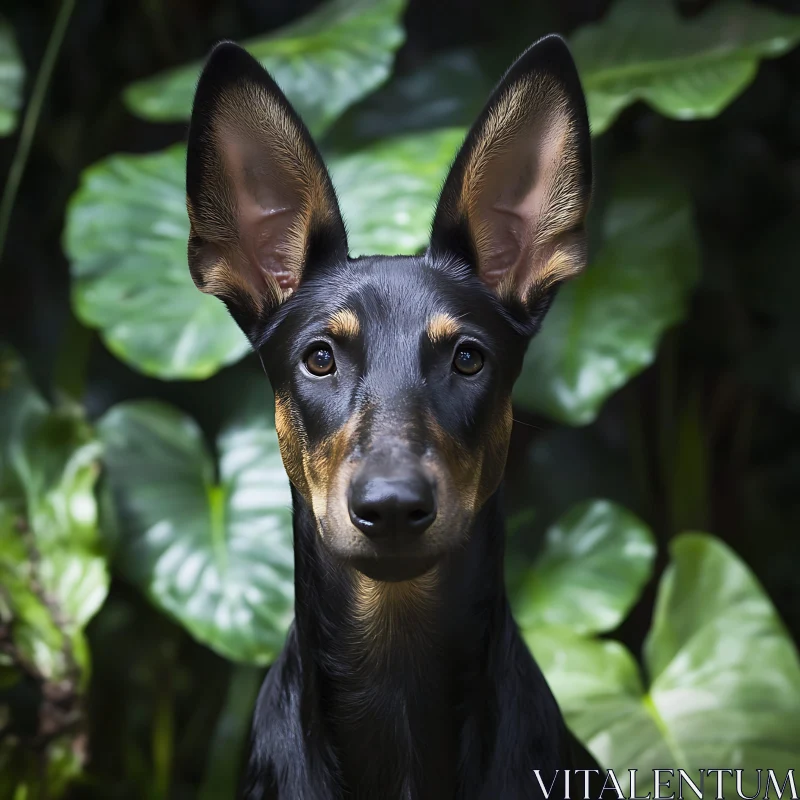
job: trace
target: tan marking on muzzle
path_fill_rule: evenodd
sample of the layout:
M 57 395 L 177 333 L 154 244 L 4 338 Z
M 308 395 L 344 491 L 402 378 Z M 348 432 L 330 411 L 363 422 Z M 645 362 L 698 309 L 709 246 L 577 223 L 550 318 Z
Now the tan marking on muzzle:
M 440 464 L 435 462 L 430 466 L 437 475 L 440 494 L 455 493 L 459 507 L 473 514 L 477 512 L 498 487 L 503 477 L 513 421 L 511 401 L 507 398 L 500 412 L 482 440 L 481 445 L 477 450 L 470 450 L 441 428 L 437 421 L 429 415 L 427 425 L 441 459 Z
M 323 440 L 305 459 L 305 470 L 310 490 L 310 498 L 315 514 L 318 518 L 326 516 L 329 496 L 335 491 L 344 495 L 344 487 L 342 483 L 342 474 L 351 470 L 344 470 L 344 462 L 351 449 L 352 441 L 361 424 L 361 414 L 357 413 L 346 422 L 340 429 Z
M 430 434 L 436 446 L 437 457 L 430 462 L 430 468 L 436 476 L 440 506 L 446 503 L 455 494 L 456 506 L 473 514 L 477 509 L 478 487 L 480 479 L 483 454 L 481 450 L 476 452 L 470 451 L 444 430 L 432 416 L 428 414 L 427 425 Z
M 487 434 L 482 462 L 482 473 L 479 484 L 477 502 L 479 508 L 496 491 L 504 475 L 513 422 L 512 404 L 510 398 L 506 398 L 504 405 Z
M 360 424 L 361 413 L 349 419 L 339 430 L 327 437 L 311 450 L 299 413 L 288 395 L 276 395 L 276 428 L 282 460 L 290 480 L 311 504 L 316 517 L 325 516 L 328 497 L 334 486 L 341 483 L 342 464 L 351 448 L 352 439 Z
M 289 396 L 281 394 L 275 394 L 275 423 L 281 457 L 288 476 L 293 485 L 306 497 L 311 497 L 304 466 L 307 438 L 299 416 Z

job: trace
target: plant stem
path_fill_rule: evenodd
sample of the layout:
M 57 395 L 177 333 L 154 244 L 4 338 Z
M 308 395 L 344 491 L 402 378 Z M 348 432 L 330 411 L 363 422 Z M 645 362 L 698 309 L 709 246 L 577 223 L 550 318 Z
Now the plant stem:
M 640 384 L 628 387 L 625 396 L 625 418 L 628 437 L 628 446 L 630 457 L 630 466 L 633 479 L 636 485 L 642 511 L 646 514 L 651 514 L 655 512 L 655 490 L 652 484 L 651 468 L 648 458 L 648 446 L 642 410 L 644 405 Z
M 658 456 L 660 472 L 659 476 L 663 502 L 662 515 L 664 522 L 664 531 L 669 538 L 674 534 L 672 514 L 674 506 L 672 494 L 673 484 L 673 472 L 675 457 L 676 400 L 677 392 L 677 344 L 674 333 L 670 332 L 665 336 L 661 346 L 659 384 L 658 427 Z
M 85 393 L 88 364 L 93 336 L 93 332 L 81 324 L 74 314 L 69 313 L 55 365 L 53 382 L 55 387 L 74 402 L 81 403 Z
M 0 203 L 0 260 L 4 250 L 12 211 L 28 158 L 44 100 L 69 21 L 75 6 L 75 0 L 62 0 L 34 85 L 30 99 L 24 115 L 17 147 L 5 185 Z
M 152 735 L 153 781 L 153 793 L 155 800 L 169 800 L 173 761 L 175 724 L 173 704 L 174 700 L 172 681 L 168 676 L 157 689 Z M 175 659 L 170 652 L 170 657 L 164 660 L 165 675 L 170 676 L 172 672 L 176 668 Z
M 222 797 L 232 797 L 236 794 L 244 747 L 247 743 L 252 713 L 264 673 L 263 669 L 240 665 L 232 669 L 228 691 L 225 703 L 220 713 L 215 732 L 213 736 L 207 770 L 198 796 L 200 800 L 215 800 Z

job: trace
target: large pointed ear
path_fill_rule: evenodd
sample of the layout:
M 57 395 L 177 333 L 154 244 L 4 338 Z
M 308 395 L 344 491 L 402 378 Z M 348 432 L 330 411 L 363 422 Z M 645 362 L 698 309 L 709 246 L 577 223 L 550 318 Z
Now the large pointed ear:
M 444 185 L 433 223 L 431 252 L 441 255 L 455 254 L 473 265 L 482 280 L 506 301 L 516 300 L 530 309 L 559 282 L 582 271 L 586 260 L 586 238 L 584 224 L 591 193 L 591 144 L 585 101 L 574 62 L 562 38 L 550 35 L 530 47 L 507 72 L 468 135 Z
M 188 248 L 189 267 L 195 283 L 203 291 L 223 299 L 240 326 L 251 336 L 266 313 L 291 295 L 309 269 L 322 261 L 347 259 L 346 235 L 331 180 L 308 131 L 272 78 L 246 51 L 229 41 L 213 49 L 198 83 L 190 125 L 187 160 L 187 204 L 191 226 Z

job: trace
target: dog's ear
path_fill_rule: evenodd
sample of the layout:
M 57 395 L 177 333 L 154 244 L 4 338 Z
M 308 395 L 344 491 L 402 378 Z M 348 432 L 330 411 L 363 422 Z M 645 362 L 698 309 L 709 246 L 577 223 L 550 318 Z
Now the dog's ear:
M 245 50 L 227 41 L 214 48 L 200 77 L 195 96 L 189 132 L 187 162 L 187 204 L 191 226 L 188 248 L 189 267 L 197 287 L 222 299 L 245 332 L 251 336 L 266 313 L 291 295 L 309 269 L 319 262 L 347 259 L 346 234 L 330 178 L 310 134 L 272 78 Z
M 482 280 L 506 301 L 516 300 L 530 309 L 559 282 L 582 271 L 586 260 L 586 237 L 584 225 L 591 193 L 591 146 L 586 106 L 577 71 L 566 44 L 559 36 L 548 36 L 529 48 L 507 72 L 468 135 L 444 185 L 433 223 L 431 249 L 434 255 L 456 254 L 473 265 Z

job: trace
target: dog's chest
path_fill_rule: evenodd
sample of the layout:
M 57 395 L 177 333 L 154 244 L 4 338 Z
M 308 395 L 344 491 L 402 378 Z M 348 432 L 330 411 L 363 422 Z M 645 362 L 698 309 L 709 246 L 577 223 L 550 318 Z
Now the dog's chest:
M 449 662 L 442 649 L 433 610 L 424 604 L 396 606 L 398 598 L 379 598 L 371 604 L 372 617 L 359 617 L 347 637 L 347 655 L 337 659 L 341 665 L 329 685 L 327 712 L 346 783 L 353 796 L 360 798 L 397 797 L 406 800 L 424 800 L 455 796 L 457 749 L 459 722 L 456 711 L 457 700 Z

